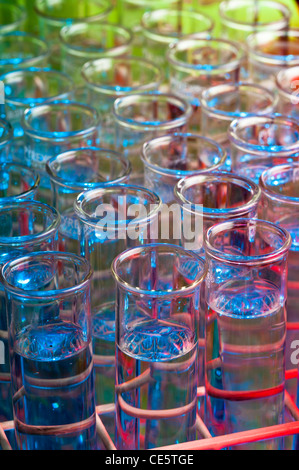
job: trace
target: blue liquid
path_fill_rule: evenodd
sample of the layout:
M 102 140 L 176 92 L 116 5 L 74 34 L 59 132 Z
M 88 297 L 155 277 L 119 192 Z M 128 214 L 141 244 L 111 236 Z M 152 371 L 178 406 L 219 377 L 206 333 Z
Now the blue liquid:
M 157 320 L 149 320 L 140 324 L 128 332 L 117 349 L 117 384 L 120 388 L 116 401 L 116 411 L 117 429 L 116 436 L 117 448 L 125 450 L 146 449 L 188 441 L 196 438 L 195 426 L 197 402 L 197 344 L 194 345 L 194 338 L 191 330 L 183 326 Z M 128 387 L 128 382 L 133 380 L 142 381 L 127 390 L 121 391 L 121 385 Z M 156 410 L 165 410 L 170 413 L 169 417 L 157 417 Z M 148 413 L 145 419 L 139 419 L 140 412 Z M 132 410 L 138 415 L 132 417 Z M 186 407 L 184 413 L 180 408 Z
M 18 446 L 21 450 L 86 450 L 95 449 L 95 410 L 92 353 L 90 345 L 84 341 L 81 329 L 72 323 L 57 321 L 56 323 L 37 327 L 31 327 L 23 330 L 18 336 L 12 356 L 12 379 L 13 393 L 15 397 L 14 407 L 16 435 Z M 70 425 L 69 429 L 61 434 L 64 425 Z M 38 427 L 42 427 L 41 433 Z

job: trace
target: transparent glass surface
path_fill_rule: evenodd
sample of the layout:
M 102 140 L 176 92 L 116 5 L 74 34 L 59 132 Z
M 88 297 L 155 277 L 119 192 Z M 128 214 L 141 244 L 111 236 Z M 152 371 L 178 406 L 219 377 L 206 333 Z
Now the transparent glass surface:
M 299 99 L 298 95 L 299 83 L 299 64 L 298 66 L 290 67 L 281 70 L 277 73 L 276 78 L 276 87 L 278 94 L 278 112 L 286 116 L 290 116 L 298 120 L 299 114 Z
M 0 80 L 4 82 L 5 102 L 5 114 L 7 119 L 13 127 L 14 140 L 13 145 L 13 157 L 14 161 L 24 162 L 24 131 L 21 123 L 23 115 L 26 109 L 32 107 L 45 103 L 57 100 L 64 100 L 72 97 L 74 86 L 72 79 L 61 72 L 55 71 L 48 68 L 32 67 L 28 67 L 8 72 L 0 76 Z
M 278 105 L 278 100 L 275 93 L 261 86 L 251 83 L 241 82 L 239 83 L 229 83 L 210 87 L 204 90 L 201 95 L 201 131 L 203 135 L 214 140 L 224 147 L 228 154 L 227 169 L 231 170 L 230 143 L 228 136 L 228 130 L 232 121 L 241 117 L 246 117 L 252 115 L 262 115 L 274 113 Z
M 215 225 L 207 231 L 205 242 L 205 248 L 208 267 L 208 280 L 206 288 L 206 423 L 212 435 L 217 436 L 284 423 L 286 308 L 286 296 L 287 256 L 292 241 L 289 233 L 276 225 L 257 219 L 237 219 Z M 282 438 L 245 444 L 237 448 L 244 450 L 277 450 L 282 448 Z
M 5 202 L 0 199 L 0 262 L 1 266 L 8 261 L 35 251 L 43 251 L 56 250 L 58 241 L 57 232 L 60 221 L 60 217 L 56 210 L 48 206 L 32 201 Z M 12 394 L 9 358 L 8 333 L 6 310 L 5 293 L 2 284 L 0 284 L 0 334 L 3 356 L 3 360 L 0 365 L 0 422 L 13 420 Z
M 249 36 L 247 40 L 248 60 L 248 67 L 249 77 L 251 81 L 262 84 L 270 89 L 275 89 L 275 75 L 283 68 L 299 65 L 299 30 L 289 28 L 288 30 L 275 32 L 267 31 L 256 33 Z
M 193 118 L 191 124 L 191 130 L 195 133 L 200 133 L 201 114 L 200 97 L 202 92 L 205 88 L 228 82 L 237 83 L 240 79 L 240 75 L 241 67 L 244 56 L 243 50 L 238 43 L 216 38 L 202 39 L 201 38 L 181 38 L 169 48 L 167 55 L 169 70 L 170 90 L 174 93 L 178 94 L 188 100 L 191 104 L 193 108 Z
M 184 176 L 206 173 L 224 168 L 226 164 L 226 153 L 224 149 L 214 141 L 196 134 L 184 133 L 176 133 L 171 135 L 167 135 L 150 140 L 143 145 L 142 152 L 142 157 L 144 168 L 145 186 L 155 192 L 160 196 L 163 203 L 168 204 L 175 203 L 174 187 Z
M 115 283 L 111 271 L 111 265 L 115 257 L 129 247 L 142 245 L 155 241 L 155 229 L 158 223 L 159 212 L 161 201 L 156 194 L 143 188 L 130 185 L 119 184 L 83 192 L 78 197 L 75 203 L 75 212 L 81 224 L 81 254 L 89 261 L 94 273 L 91 285 L 91 301 L 93 346 L 95 367 L 96 395 L 96 402 L 99 406 L 113 403 L 115 399 L 115 318 L 116 298 Z M 110 412 L 104 415 L 102 419 L 112 438 L 114 437 L 115 424 L 115 414 Z
M 70 149 L 75 148 L 93 146 L 97 146 L 98 130 L 98 115 L 95 109 L 87 105 L 70 101 L 58 101 L 29 108 L 25 111 L 22 120 L 22 126 L 24 130 L 25 151 L 25 160 L 27 165 L 35 169 L 41 176 L 41 182 L 39 190 L 39 197 L 42 202 L 50 203 L 51 198 L 50 181 L 46 171 L 45 164 L 50 158 Z
M 294 119 L 284 116 L 272 114 L 265 116 L 251 116 L 238 119 L 233 121 L 229 128 L 228 133 L 231 149 L 232 171 L 237 174 L 245 176 L 258 183 L 260 176 L 265 169 L 279 164 L 286 163 L 298 160 L 299 152 L 299 123 Z
M 92 147 L 70 150 L 50 159 L 46 164 L 46 170 L 51 181 L 52 193 L 51 204 L 58 210 L 62 217 L 62 221 L 59 232 L 59 250 L 65 252 L 72 252 L 76 254 L 80 254 L 80 242 L 81 238 L 79 221 L 74 211 L 74 204 L 78 195 L 84 191 L 100 188 L 104 188 L 116 184 L 124 183 L 128 182 L 130 176 L 131 170 L 129 162 L 119 153 L 99 148 Z
M 197 228 L 193 234 L 194 239 L 188 239 L 183 236 L 183 246 L 187 249 L 195 249 L 202 253 L 204 249 L 203 243 L 204 235 L 210 227 L 217 223 L 228 220 L 243 217 L 254 218 L 256 217 L 261 194 L 259 186 L 252 181 L 246 178 L 232 174 L 214 171 L 208 174 L 198 175 L 192 175 L 185 177 L 178 182 L 175 188 L 175 195 L 182 208 L 183 221 L 186 217 L 186 224 L 190 220 L 191 226 Z
M 155 244 L 130 249 L 119 255 L 113 262 L 112 271 L 116 281 L 118 301 L 116 307 L 116 364 L 117 368 L 116 383 L 116 437 L 117 447 L 122 450 L 145 449 L 193 440 L 196 434 L 195 429 L 197 402 L 197 382 L 198 312 L 200 300 L 200 287 L 206 275 L 205 262 L 193 253 L 167 244 Z
M 270 0 L 223 0 L 219 6 L 219 10 L 221 25 L 221 32 L 226 38 L 241 42 L 245 44 L 248 36 L 252 33 L 263 31 L 273 31 L 286 30 L 289 26 L 291 16 L 291 12 L 287 5 L 284 5 L 283 3 Z
M 84 22 L 87 23 L 102 21 L 108 18 L 113 8 L 112 3 L 108 0 L 79 0 L 75 2 L 69 2 L 69 0 L 35 0 L 35 11 L 37 18 L 40 33 L 43 39 L 47 41 L 50 46 L 51 53 L 50 58 L 50 62 L 53 68 L 61 70 L 62 64 L 62 60 L 59 42 L 59 36 L 61 28 L 67 25 Z
M 268 169 L 263 172 L 260 179 L 260 184 L 262 191 L 262 195 L 260 217 L 271 222 L 275 223 L 288 231 L 292 238 L 292 244 L 289 252 L 288 265 L 287 302 L 287 319 L 289 327 L 287 333 L 286 356 L 286 364 L 287 370 L 296 368 L 296 356 L 294 347 L 299 340 L 298 317 L 297 313 L 298 295 L 297 283 L 298 281 L 298 243 L 299 221 L 299 196 L 297 184 L 299 172 L 299 166 L 297 162 L 292 164 L 278 165 Z M 292 398 L 296 403 L 297 393 L 297 379 L 288 380 L 286 386 Z
M 141 31 L 144 39 L 143 44 L 143 49 L 144 55 L 166 71 L 168 67 L 166 56 L 169 46 L 174 42 L 187 35 L 194 35 L 205 38 L 210 36 L 214 27 L 214 22 L 212 18 L 202 13 L 187 9 L 157 9 L 159 10 L 149 11 L 144 14 L 141 21 Z M 168 73 L 163 74 L 168 78 Z
M 17 31 L 9 33 L 0 36 L 0 73 L 2 74 L 15 69 L 22 67 L 39 66 L 43 66 L 47 64 L 49 54 L 49 50 L 46 42 L 39 38 L 27 33 Z
M 176 95 L 152 92 L 154 93 L 142 94 L 140 93 L 119 98 L 114 103 L 114 112 L 116 136 L 116 148 L 123 153 L 130 160 L 132 167 L 132 176 L 136 176 L 143 183 L 144 174 L 141 156 L 141 149 L 144 142 L 156 137 L 186 131 L 192 115 L 192 109 L 190 104 Z
M 97 22 L 98 23 L 76 23 L 62 28 L 60 32 L 60 40 L 62 51 L 62 70 L 74 79 L 78 85 L 84 83 L 81 73 L 81 70 L 85 63 L 89 61 L 96 60 L 100 58 L 119 57 L 130 55 L 133 36 L 130 30 L 113 24 Z
M 120 97 L 132 94 L 158 91 L 162 82 L 162 72 L 155 64 L 142 58 L 130 57 L 125 57 L 121 58 L 104 58 L 88 62 L 83 66 L 82 75 L 87 93 L 87 101 L 94 106 L 101 116 L 100 139 L 101 146 L 114 148 L 116 139 L 113 112 L 114 101 Z
M 12 31 L 20 31 L 24 29 L 25 23 L 27 16 L 26 10 L 18 5 L 5 0 L 1 0 L 0 5 L 0 34 L 4 34 L 8 33 Z
M 0 117 L 0 163 L 5 163 L 9 162 L 13 160 L 12 148 L 13 140 L 13 129 L 11 124 L 8 120 L 3 118 L 2 120 Z
M 31 200 L 35 199 L 40 182 L 40 177 L 35 171 L 23 165 L 12 163 L 0 163 L 0 202 L 1 204 L 9 202 L 18 202 L 22 200 Z
M 90 283 L 91 273 L 89 265 L 85 259 L 53 251 L 36 253 L 14 259 L 3 266 L 1 276 L 6 294 L 8 319 L 9 342 L 15 430 L 18 450 L 43 450 L 47 449 L 92 450 L 96 449 L 96 424 L 90 316 Z

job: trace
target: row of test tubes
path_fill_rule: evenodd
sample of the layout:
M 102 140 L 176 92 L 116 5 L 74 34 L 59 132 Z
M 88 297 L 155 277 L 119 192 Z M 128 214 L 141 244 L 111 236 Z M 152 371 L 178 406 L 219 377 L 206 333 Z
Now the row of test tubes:
M 134 450 L 153 449 L 282 424 L 291 420 L 284 400 L 297 401 L 297 371 L 299 352 L 299 324 L 297 319 L 299 200 L 297 185 L 299 174 L 299 32 L 293 25 L 299 18 L 286 5 L 272 0 L 225 0 L 206 7 L 198 2 L 171 0 L 140 2 L 129 0 L 107 1 L 35 0 L 19 6 L 0 0 L 0 78 L 4 92 L 0 124 L 0 253 L 1 257 L 0 376 L 0 444 L 22 450 L 87 449 Z M 236 447 L 247 449 L 297 449 L 297 438 L 290 436 Z

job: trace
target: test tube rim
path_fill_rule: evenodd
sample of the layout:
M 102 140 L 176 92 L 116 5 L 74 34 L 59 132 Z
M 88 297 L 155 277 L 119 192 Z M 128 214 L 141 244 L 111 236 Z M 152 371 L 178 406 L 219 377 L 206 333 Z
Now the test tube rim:
M 258 27 L 262 28 L 266 28 L 275 31 L 279 29 L 277 25 L 281 24 L 281 28 L 288 26 L 285 23 L 286 19 L 289 22 L 291 18 L 291 12 L 288 6 L 278 1 L 270 0 L 263 0 L 258 2 L 257 6 L 262 3 L 266 4 L 270 9 L 275 9 L 280 11 L 284 13 L 286 18 L 283 18 L 279 20 L 261 23 L 258 23 L 258 25 L 252 23 L 234 20 L 226 15 L 225 9 L 230 3 L 238 5 L 236 6 L 245 5 L 252 6 L 253 0 L 221 0 L 219 7 L 219 15 L 222 23 L 228 26 L 236 28 L 237 25 L 241 29 L 246 30 L 251 32 L 254 28 Z
M 180 294 L 185 295 L 191 294 L 197 291 L 207 275 L 208 271 L 208 267 L 205 259 L 201 257 L 196 253 L 192 251 L 186 250 L 182 247 L 166 243 L 153 243 L 127 249 L 118 255 L 113 261 L 111 267 L 112 274 L 119 287 L 131 292 L 131 293 L 144 296 L 151 296 L 152 298 L 169 297 L 175 297 Z M 167 291 L 163 290 L 151 290 L 141 289 L 128 283 L 117 274 L 117 265 L 121 260 L 127 256 L 132 255 L 136 256 L 139 253 L 146 250 L 150 251 L 154 248 L 162 249 L 169 252 L 179 252 L 183 255 L 188 256 L 201 265 L 201 273 L 193 283 L 176 289 Z
M 232 121 L 228 130 L 228 137 L 232 145 L 241 150 L 250 151 L 251 154 L 264 157 L 266 152 L 270 155 L 275 157 L 291 155 L 299 151 L 299 140 L 293 144 L 288 146 L 284 146 L 283 150 L 272 150 L 267 146 L 263 146 L 249 143 L 244 140 L 239 138 L 237 132 L 239 126 L 248 124 L 253 126 L 258 123 L 263 124 L 267 123 L 282 122 L 290 123 L 297 127 L 299 134 L 299 121 L 288 116 L 276 113 L 265 115 L 253 115 L 239 118 Z
M 46 170 L 51 180 L 56 184 L 67 189 L 81 192 L 86 189 L 90 189 L 98 187 L 106 187 L 120 183 L 129 177 L 131 172 L 131 165 L 129 161 L 120 153 L 116 151 L 109 149 L 95 147 L 91 146 L 92 147 L 82 147 L 68 150 L 57 155 L 49 159 L 46 163 Z M 52 164 L 57 163 L 59 159 L 61 160 L 69 158 L 77 152 L 93 152 L 105 155 L 106 156 L 113 157 L 114 160 L 123 163 L 124 173 L 122 175 L 113 180 L 105 182 L 79 182 L 73 183 L 72 180 L 67 181 L 56 175 L 51 166 Z
M 0 267 L 0 279 L 6 291 L 10 294 L 29 300 L 36 300 L 51 301 L 72 296 L 86 288 L 90 285 L 93 274 L 89 261 L 84 257 L 71 253 L 56 251 L 43 251 L 39 252 L 34 252 L 24 256 L 21 256 L 9 261 Z M 37 258 L 41 258 L 45 260 L 49 257 L 67 260 L 67 261 L 72 260 L 85 266 L 86 269 L 83 280 L 70 287 L 46 291 L 26 290 L 16 287 L 7 281 L 5 277 L 5 271 L 21 264 Z
M 154 172 L 158 174 L 165 175 L 172 177 L 176 179 L 181 176 L 195 175 L 204 173 L 208 173 L 215 170 L 220 168 L 221 165 L 224 165 L 227 157 L 227 153 L 225 149 L 219 144 L 215 141 L 207 137 L 203 136 L 199 134 L 187 133 L 181 133 L 167 134 L 163 136 L 153 138 L 144 143 L 142 147 L 141 154 L 141 159 L 146 167 L 150 168 Z M 219 162 L 212 167 L 200 170 L 175 170 L 162 167 L 149 161 L 147 157 L 146 153 L 149 148 L 151 144 L 167 142 L 179 136 L 187 137 L 200 140 L 210 145 L 215 147 L 219 152 Z

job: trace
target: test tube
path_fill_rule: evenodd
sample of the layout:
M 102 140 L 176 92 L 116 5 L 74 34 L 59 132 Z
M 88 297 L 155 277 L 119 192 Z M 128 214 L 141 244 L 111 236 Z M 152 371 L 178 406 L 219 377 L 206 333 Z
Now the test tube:
M 6 118 L 12 126 L 14 135 L 13 150 L 13 157 L 14 161 L 24 162 L 24 131 L 21 123 L 23 115 L 26 109 L 32 107 L 56 100 L 65 100 L 72 97 L 74 86 L 72 79 L 63 73 L 46 68 L 33 67 L 29 67 L 8 72 L 0 76 L 0 81 L 4 82 L 5 102 L 5 112 Z
M 171 45 L 167 53 L 167 57 L 169 68 L 170 91 L 188 100 L 191 104 L 193 108 L 193 116 L 189 127 L 191 132 L 196 133 L 200 133 L 201 119 L 201 108 L 200 97 L 201 93 L 204 89 L 212 86 L 229 82 L 237 83 L 240 79 L 240 72 L 244 54 L 243 50 L 238 43 L 216 38 L 203 39 L 197 38 L 184 38 Z
M 291 11 L 287 5 L 273 0 L 222 0 L 219 6 L 219 13 L 221 24 L 221 31 L 222 37 L 243 43 L 245 46 L 247 38 L 250 34 L 258 32 L 287 30 L 291 19 Z
M 229 128 L 228 134 L 230 142 L 232 166 L 232 171 L 237 174 L 245 176 L 258 183 L 261 175 L 264 170 L 275 165 L 297 161 L 299 154 L 299 122 L 289 117 L 275 114 L 262 116 L 250 116 L 237 119 L 232 122 Z
M 205 239 L 205 249 L 208 268 L 206 288 L 206 423 L 213 437 L 217 436 L 278 425 L 284 423 L 285 363 L 287 258 L 291 242 L 290 234 L 281 227 L 266 221 L 255 219 L 242 218 L 217 224 L 208 230 Z M 272 439 L 239 445 L 234 449 L 243 450 L 278 450 L 283 448 L 283 439 Z
M 249 80 L 255 83 L 263 85 L 269 89 L 276 89 L 275 82 L 276 75 L 282 68 L 291 67 L 299 65 L 299 31 L 291 28 L 285 31 L 280 31 L 274 32 L 268 31 L 260 32 L 250 35 L 247 40 L 248 64 Z
M 299 229 L 299 201 L 297 188 L 299 171 L 299 163 L 293 163 L 291 164 L 277 165 L 264 171 L 261 176 L 260 181 L 260 186 L 262 191 L 261 210 L 260 218 L 275 223 L 289 232 L 292 239 L 292 244 L 290 248 L 288 260 L 287 306 L 287 319 L 288 325 L 286 343 L 286 366 L 287 370 L 296 369 L 296 348 L 299 343 L 298 313 L 298 291 L 297 287 L 298 273 L 298 240 L 297 236 Z M 297 385 L 297 379 L 289 379 L 286 384 L 286 388 L 296 403 Z
M 50 62 L 52 67 L 59 70 L 61 69 L 61 51 L 59 37 L 60 31 L 64 26 L 79 22 L 84 22 L 88 23 L 93 22 L 103 21 L 108 18 L 113 8 L 112 3 L 107 0 L 82 0 L 74 3 L 67 0 L 36 0 L 34 7 L 37 18 L 40 36 L 50 45 Z
M 149 11 L 144 14 L 141 21 L 141 32 L 144 39 L 143 44 L 144 55 L 165 71 L 164 74 L 165 78 L 168 79 L 168 74 L 166 70 L 168 66 L 166 55 L 169 46 L 174 42 L 187 35 L 194 35 L 205 38 L 210 36 L 214 27 L 214 21 L 208 15 L 187 9 L 157 9 L 159 10 Z
M 182 231 L 181 244 L 185 249 L 194 251 L 204 258 L 205 257 L 204 240 L 205 234 L 209 228 L 218 223 L 225 221 L 229 221 L 241 217 L 256 218 L 258 214 L 258 209 L 261 195 L 261 191 L 258 185 L 251 181 L 236 175 L 216 171 L 209 174 L 187 176 L 178 182 L 174 190 L 177 201 L 181 208 L 181 219 Z M 205 326 L 205 306 L 204 302 L 200 305 L 199 326 L 199 373 L 198 382 L 200 387 L 204 387 L 205 381 Z M 202 418 L 204 418 L 204 397 L 200 397 L 198 401 L 199 409 Z
M 18 5 L 6 0 L 1 0 L 0 5 L 0 35 L 5 34 L 14 31 L 20 31 L 24 30 L 25 24 L 27 18 L 27 14 L 25 9 Z
M 49 49 L 47 43 L 38 37 L 35 36 L 28 33 L 18 31 L 14 31 L 0 36 L 0 73 L 3 74 L 9 71 L 24 67 L 38 66 L 46 66 L 49 55 Z
M 116 283 L 117 294 L 116 315 L 116 438 L 117 448 L 121 450 L 142 450 L 186 442 L 195 439 L 196 433 L 195 429 L 197 404 L 197 323 L 200 298 L 200 287 L 206 276 L 206 267 L 204 261 L 196 255 L 179 247 L 167 244 L 151 244 L 130 249 L 120 254 L 113 263 L 112 270 Z
M 17 258 L 5 264 L 2 268 L 1 278 L 6 295 L 13 401 L 15 434 L 16 434 L 17 450 L 96 450 L 96 413 L 94 388 L 90 314 L 90 284 L 92 274 L 87 260 L 69 253 L 52 252 L 37 252 Z
M 158 91 L 162 82 L 162 75 L 160 69 L 153 63 L 142 58 L 130 57 L 125 57 L 121 58 L 104 58 L 88 62 L 82 67 L 82 75 L 87 93 L 87 99 L 97 110 L 101 117 L 101 126 L 99 132 L 100 143 L 102 147 L 109 147 L 113 149 L 115 145 L 115 128 L 113 114 L 113 107 L 115 99 L 131 94 Z
M 89 261 L 94 273 L 91 286 L 91 300 L 92 330 L 96 388 L 96 405 L 106 405 L 113 404 L 115 400 L 115 376 L 116 372 L 115 357 L 115 304 L 117 300 L 114 281 L 111 270 L 111 265 L 115 257 L 128 248 L 142 245 L 155 241 L 156 233 L 161 202 L 156 194 L 144 188 L 128 184 L 118 184 L 83 192 L 79 195 L 75 203 L 75 212 L 81 224 L 81 255 Z M 114 437 L 115 419 L 115 412 L 109 412 L 102 417 L 103 422 L 112 438 Z
M 97 111 L 90 106 L 67 100 L 41 105 L 26 109 L 22 118 L 22 126 L 24 130 L 25 150 L 25 160 L 27 165 L 37 171 L 41 177 L 41 183 L 39 189 L 39 197 L 42 202 L 50 203 L 51 199 L 51 195 L 50 180 L 45 167 L 46 162 L 52 157 L 70 149 L 75 148 L 93 146 L 97 146 L 98 128 L 99 121 Z
M 201 131 L 203 135 L 212 139 L 219 143 L 226 151 L 228 155 L 227 164 L 227 170 L 231 170 L 230 143 L 228 133 L 229 126 L 235 119 L 252 115 L 264 115 L 274 113 L 277 109 L 278 103 L 277 94 L 257 84 L 242 82 L 237 83 L 230 83 L 218 85 L 203 90 L 200 100 L 202 113 L 201 116 Z
M 156 0 L 143 2 L 140 0 L 121 0 L 119 3 L 119 10 L 120 16 L 119 18 L 122 25 L 125 25 L 131 29 L 135 32 L 140 31 L 141 22 L 143 15 L 147 12 L 156 10 L 160 8 L 172 10 L 174 8 L 179 4 L 179 0 Z
M 171 205 L 177 203 L 174 193 L 174 189 L 177 183 L 183 178 L 189 175 L 205 174 L 225 168 L 226 162 L 226 152 L 222 147 L 212 140 L 199 135 L 187 133 L 177 133 L 155 138 L 143 144 L 141 157 L 144 165 L 144 185 L 159 195 L 163 203 Z
M 80 255 L 80 224 L 74 210 L 74 204 L 78 195 L 84 191 L 107 187 L 111 185 L 127 183 L 130 177 L 131 169 L 129 162 L 120 153 L 100 148 L 93 147 L 76 149 L 65 152 L 51 158 L 46 164 L 46 170 L 51 181 L 52 195 L 51 203 L 59 212 L 62 219 L 59 230 L 59 247 L 60 251 L 69 252 Z
M 115 144 L 117 149 L 125 155 L 131 163 L 132 167 L 132 176 L 138 182 L 143 183 L 144 177 L 144 171 L 141 156 L 142 145 L 147 141 L 156 137 L 179 132 L 186 132 L 192 115 L 192 107 L 188 102 L 175 95 L 165 93 L 154 92 L 150 93 L 143 93 L 134 94 L 119 98 L 114 103 L 114 113 L 116 140 Z
M 203 245 L 204 235 L 211 226 L 222 221 L 243 217 L 250 218 L 256 218 L 261 195 L 260 186 L 247 178 L 230 173 L 218 171 L 213 172 L 204 174 L 186 176 L 178 182 L 174 190 L 175 196 L 182 209 L 182 220 L 189 219 L 194 220 L 190 226 L 199 228 L 192 234 L 192 239 L 185 237 L 183 231 L 182 243 L 184 248 L 194 250 L 204 256 L 204 247 Z
M 57 232 L 60 221 L 60 217 L 57 211 L 51 207 L 34 201 L 20 201 L 10 202 L 2 198 L 0 200 L 0 265 L 2 266 L 9 261 L 18 257 L 37 251 L 47 251 L 57 249 L 58 239 Z M 3 354 L 0 363 L 0 422 L 13 420 L 13 412 L 11 382 L 9 358 L 8 337 L 8 332 L 6 312 L 5 295 L 3 286 L 0 282 L 0 338 Z
M 85 63 L 94 60 L 101 58 L 116 57 L 120 57 L 130 55 L 133 36 L 130 30 L 121 26 L 107 23 L 77 23 L 63 27 L 60 32 L 60 37 L 62 60 L 62 70 L 74 79 L 77 85 L 83 85 L 84 81 L 81 75 L 81 70 Z

